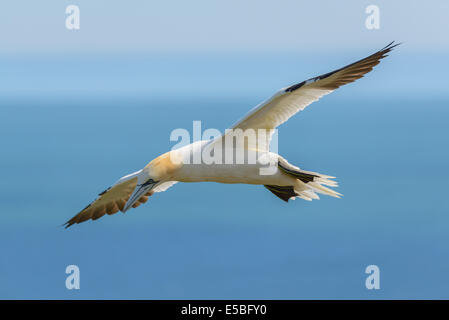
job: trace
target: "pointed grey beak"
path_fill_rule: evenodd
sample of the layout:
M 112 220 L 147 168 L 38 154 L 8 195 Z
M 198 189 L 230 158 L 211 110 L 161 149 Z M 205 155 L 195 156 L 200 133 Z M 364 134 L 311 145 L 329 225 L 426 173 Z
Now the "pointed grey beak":
M 145 194 L 154 188 L 158 181 L 154 181 L 153 179 L 149 179 L 148 181 L 142 184 L 136 186 L 135 190 L 134 190 L 129 199 L 125 205 L 122 211 L 122 212 L 126 212 L 129 208 L 131 208 L 133 204 Z

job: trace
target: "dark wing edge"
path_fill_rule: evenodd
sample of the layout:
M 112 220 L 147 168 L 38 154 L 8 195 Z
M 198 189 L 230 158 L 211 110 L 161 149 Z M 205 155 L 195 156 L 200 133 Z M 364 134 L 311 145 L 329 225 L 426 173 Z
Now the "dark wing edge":
M 110 201 L 99 203 L 102 198 L 111 188 L 109 188 L 104 191 L 100 193 L 98 198 L 88 205 L 82 210 L 72 218 L 62 225 L 67 229 L 74 224 L 78 224 L 86 221 L 90 219 L 95 220 L 100 218 L 106 214 L 111 215 L 123 210 L 123 206 L 124 207 L 132 192 L 128 192 L 128 195 L 124 197 L 110 200 Z M 148 201 L 149 196 L 151 196 L 155 191 L 150 191 L 141 197 L 132 207 L 135 208 L 144 203 Z
M 362 77 L 373 69 L 373 67 L 379 64 L 380 60 L 388 56 L 388 54 L 392 49 L 401 44 L 393 41 L 380 50 L 373 54 L 356 62 L 350 64 L 346 66 L 328 73 L 312 78 L 291 86 L 285 89 L 285 92 L 292 92 L 302 87 L 307 84 L 313 84 L 321 80 L 324 80 L 334 75 L 337 77 L 332 77 L 331 81 L 324 81 L 317 84 L 320 88 L 334 90 L 345 84 L 350 83 Z

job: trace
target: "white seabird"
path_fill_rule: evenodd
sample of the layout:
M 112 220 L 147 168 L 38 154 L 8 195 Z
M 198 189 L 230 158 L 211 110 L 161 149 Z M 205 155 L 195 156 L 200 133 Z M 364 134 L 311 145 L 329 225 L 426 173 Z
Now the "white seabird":
M 397 45 L 392 42 L 381 50 L 365 58 L 339 69 L 282 89 L 269 99 L 256 107 L 232 127 L 233 131 L 228 132 L 218 138 L 207 141 L 199 141 L 161 155 L 150 162 L 142 169 L 119 179 L 113 186 L 100 193 L 97 199 L 64 224 L 66 228 L 74 224 L 83 222 L 90 219 L 95 220 L 106 214 L 113 214 L 119 211 L 126 212 L 130 207 L 134 208 L 147 201 L 152 194 L 164 191 L 177 182 L 193 182 L 210 181 L 222 183 L 237 183 L 263 185 L 276 196 L 285 201 L 298 197 L 306 200 L 319 199 L 317 193 L 339 198 L 340 194 L 326 187 L 336 187 L 337 185 L 332 176 L 304 170 L 292 165 L 279 155 L 269 151 L 270 138 L 273 130 L 313 102 L 343 85 L 355 81 L 369 72 Z M 230 147 L 223 141 L 234 141 L 231 133 L 240 130 L 244 132 L 251 131 L 256 133 L 257 143 L 253 144 L 246 140 L 239 147 L 232 143 Z M 217 159 L 221 160 L 227 157 L 231 150 L 230 161 L 204 162 L 201 155 L 222 153 Z M 244 149 L 243 161 L 236 161 L 234 155 Z M 248 161 L 255 154 L 256 158 L 265 160 L 253 162 Z M 260 130 L 270 131 L 267 135 L 261 138 Z M 201 162 L 191 161 L 200 155 Z M 236 139 L 242 135 L 236 134 Z M 232 140 L 226 140 L 230 135 Z

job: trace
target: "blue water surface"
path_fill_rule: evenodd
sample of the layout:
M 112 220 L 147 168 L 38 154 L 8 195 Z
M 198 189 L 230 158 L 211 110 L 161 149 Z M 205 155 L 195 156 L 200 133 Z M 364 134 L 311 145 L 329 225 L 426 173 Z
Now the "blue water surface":
M 31 79 L 24 79 L 24 91 L 20 96 L 19 78 L 11 77 L 17 92 L 2 95 L 0 113 L 1 180 L 0 185 L 0 298 L 74 299 L 87 298 L 213 299 L 392 298 L 448 298 L 449 269 L 449 202 L 448 198 L 449 158 L 449 99 L 439 81 L 434 92 L 417 92 L 419 76 L 405 67 L 410 60 L 400 63 L 406 74 L 399 74 L 390 61 L 391 71 L 379 72 L 322 99 L 279 128 L 279 152 L 292 163 L 304 169 L 337 176 L 343 199 L 324 197 L 319 201 L 307 202 L 299 199 L 285 204 L 261 186 L 227 185 L 213 183 L 177 184 L 167 191 L 151 197 L 148 203 L 136 209 L 65 229 L 61 225 L 122 176 L 140 169 L 149 161 L 174 146 L 168 137 L 174 128 L 192 128 L 192 120 L 202 120 L 203 128 L 226 128 L 281 85 L 288 85 L 293 79 L 293 71 L 281 63 L 281 71 L 272 66 L 267 72 L 253 75 L 249 93 L 241 89 L 248 78 L 220 90 L 211 83 L 201 90 L 207 78 L 193 78 L 180 93 L 164 86 L 164 95 L 138 94 L 146 88 L 141 77 L 135 81 L 138 90 L 134 92 L 128 82 L 139 68 L 133 64 L 124 81 L 125 93 L 113 91 L 120 83 L 116 74 L 103 75 L 96 87 L 94 78 L 74 73 L 79 80 L 77 90 L 35 69 L 27 72 L 34 75 L 41 95 L 33 93 Z M 78 265 L 81 272 L 81 290 L 67 290 L 65 268 L 72 264 Z M 365 268 L 372 264 L 379 266 L 381 273 L 380 290 L 367 290 Z M 181 77 L 173 76 L 173 88 L 182 88 L 191 71 Z M 8 72 L 27 70 L 18 63 Z M 152 82 L 163 73 L 159 70 L 152 75 Z M 210 70 L 222 84 L 218 71 Z M 399 94 L 391 89 L 397 83 Z M 58 74 L 54 65 L 49 73 Z M 384 91 L 373 91 L 375 84 Z M 240 65 L 245 71 L 249 63 Z

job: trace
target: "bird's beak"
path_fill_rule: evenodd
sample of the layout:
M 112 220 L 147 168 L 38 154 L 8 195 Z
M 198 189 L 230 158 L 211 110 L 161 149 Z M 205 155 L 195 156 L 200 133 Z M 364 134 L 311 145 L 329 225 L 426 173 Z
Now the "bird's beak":
M 154 188 L 158 181 L 154 181 L 153 179 L 149 179 L 148 181 L 142 184 L 138 185 L 137 185 L 123 209 L 122 212 L 126 212 L 132 205 L 144 195 L 152 189 Z

